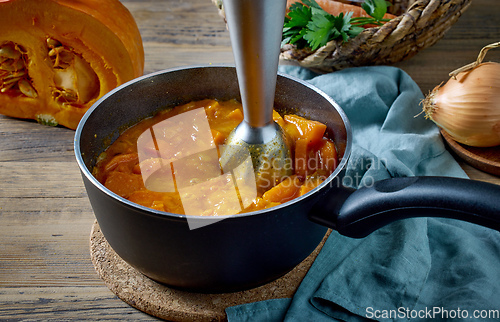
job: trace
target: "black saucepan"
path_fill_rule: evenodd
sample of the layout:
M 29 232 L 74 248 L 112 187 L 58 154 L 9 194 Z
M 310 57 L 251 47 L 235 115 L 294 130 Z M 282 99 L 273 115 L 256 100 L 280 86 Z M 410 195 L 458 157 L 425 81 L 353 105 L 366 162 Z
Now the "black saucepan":
M 180 215 L 157 211 L 134 204 L 108 190 L 92 176 L 91 171 L 100 153 L 128 127 L 163 108 L 205 98 L 230 99 L 240 97 L 234 67 L 224 66 L 194 66 L 163 71 L 141 77 L 119 87 L 100 99 L 86 114 L 75 132 L 75 154 L 93 210 L 105 237 L 117 254 L 136 269 L 156 281 L 175 287 L 198 292 L 224 292 L 241 290 L 261 285 L 285 274 L 307 257 L 320 242 L 329 226 L 350 237 L 363 237 L 380 227 L 395 220 L 426 214 L 430 216 L 451 217 L 499 229 L 500 186 L 464 179 L 433 177 L 416 177 L 392 179 L 378 182 L 371 187 L 354 191 L 342 185 L 351 148 L 352 136 L 348 119 L 342 110 L 330 97 L 303 81 L 284 75 L 278 76 L 275 105 L 278 110 L 290 110 L 299 115 L 326 123 L 330 137 L 334 138 L 340 157 L 338 168 L 323 184 L 305 195 L 280 206 L 260 211 L 235 215 L 209 225 L 211 218 Z M 189 229 L 187 220 L 199 222 L 201 228 Z

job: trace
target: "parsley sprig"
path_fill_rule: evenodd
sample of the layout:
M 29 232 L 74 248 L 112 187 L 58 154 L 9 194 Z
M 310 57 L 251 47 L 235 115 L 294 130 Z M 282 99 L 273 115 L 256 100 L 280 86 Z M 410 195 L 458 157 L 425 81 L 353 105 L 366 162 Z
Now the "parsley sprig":
M 290 11 L 285 19 L 283 31 L 282 45 L 289 43 L 294 44 L 299 48 L 303 48 L 308 47 L 314 50 L 325 45 L 330 41 L 340 39 L 345 42 L 355 37 L 365 29 L 361 26 L 368 24 L 381 25 L 389 19 L 382 19 L 387 10 L 387 6 L 391 4 L 384 0 L 365 0 L 362 7 L 370 17 L 352 17 L 353 12 L 341 13 L 337 16 L 332 15 L 323 10 L 314 0 L 302 0 L 302 3 L 295 3 L 290 6 Z

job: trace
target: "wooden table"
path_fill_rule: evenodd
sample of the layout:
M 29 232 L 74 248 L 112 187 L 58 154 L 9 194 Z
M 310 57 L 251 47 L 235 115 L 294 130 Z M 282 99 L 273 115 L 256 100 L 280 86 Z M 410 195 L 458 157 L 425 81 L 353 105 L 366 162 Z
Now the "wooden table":
M 151 320 L 155 319 L 127 305 L 113 294 L 98 277 L 90 260 L 89 249 L 89 233 L 95 219 L 85 192 L 73 152 L 73 130 L 42 126 L 35 123 L 0 116 L 0 318 L 46 320 L 118 319 Z M 177 66 L 205 63 L 225 63 L 233 61 L 228 34 L 224 24 L 210 0 L 123 0 L 135 17 L 143 37 L 146 58 L 145 73 Z M 410 73 L 425 94 L 436 85 L 448 79 L 447 72 L 475 60 L 478 52 L 484 45 L 500 40 L 500 26 L 497 22 L 500 12 L 500 0 L 473 0 L 472 5 L 446 35 L 434 46 L 425 50 L 410 60 L 396 65 Z M 464 168 L 470 177 L 500 184 L 500 178 L 482 172 L 464 164 Z M 491 51 L 486 58 L 500 62 L 500 51 Z

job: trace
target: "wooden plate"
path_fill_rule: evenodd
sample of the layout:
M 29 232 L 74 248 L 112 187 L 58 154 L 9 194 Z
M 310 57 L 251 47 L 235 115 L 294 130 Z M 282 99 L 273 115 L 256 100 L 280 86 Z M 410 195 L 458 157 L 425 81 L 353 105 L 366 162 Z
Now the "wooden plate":
M 450 135 L 445 132 L 446 131 L 441 130 L 441 134 L 451 149 L 451 150 L 455 152 L 457 156 L 461 158 L 472 166 L 476 168 L 494 175 L 500 176 L 500 146 L 484 148 L 474 147 L 469 146 L 461 144 L 452 139 Z

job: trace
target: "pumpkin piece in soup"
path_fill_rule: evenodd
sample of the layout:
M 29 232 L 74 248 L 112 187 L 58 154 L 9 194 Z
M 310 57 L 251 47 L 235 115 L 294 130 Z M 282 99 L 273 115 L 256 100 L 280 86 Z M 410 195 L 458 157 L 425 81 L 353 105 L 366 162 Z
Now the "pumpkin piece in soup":
M 241 205 L 231 173 L 227 173 L 193 185 L 179 188 L 179 192 L 184 209 L 186 215 L 203 216 L 221 216 L 232 215 L 241 212 Z
M 137 191 L 145 189 L 144 183 L 141 175 L 119 171 L 113 171 L 108 174 L 104 183 L 105 186 L 112 191 L 122 197 L 127 198 L 132 194 Z
M 246 208 L 241 212 L 248 212 L 257 211 L 274 207 L 279 205 L 282 203 L 276 202 L 271 202 L 260 197 L 256 197 L 253 202 Z
M 215 108 L 213 112 L 207 112 L 208 121 L 210 125 L 211 129 L 219 131 L 223 136 L 227 138 L 227 137 L 233 129 L 243 121 L 243 115 L 241 103 L 235 100 L 229 100 L 227 101 L 219 101 Z
M 283 129 L 285 126 L 286 125 L 284 120 L 280 114 L 275 110 L 273 110 L 273 121 L 275 122 Z
M 213 129 L 211 131 L 214 142 L 216 145 L 220 145 L 224 143 L 227 137 L 221 132 Z
M 326 138 L 322 138 L 316 145 L 310 145 L 308 141 L 304 139 L 298 139 L 295 144 L 294 157 L 295 173 L 300 176 L 305 177 L 317 172 L 327 176 L 333 172 L 337 165 L 337 153 L 334 144 Z
M 284 115 L 285 124 L 284 128 L 286 133 L 289 135 L 293 142 L 294 168 L 295 174 L 303 178 L 305 178 L 317 171 L 328 175 L 335 169 L 336 165 L 337 155 L 335 147 L 332 141 L 325 137 L 326 131 L 326 125 L 320 122 L 306 119 L 296 115 Z
M 306 140 L 307 144 L 312 145 L 318 144 L 322 139 L 325 133 L 326 129 L 326 125 L 317 121 L 309 120 L 299 116 L 295 115 L 284 115 L 285 127 L 285 132 L 289 135 L 292 140 L 296 141 L 300 139 Z
M 307 193 L 315 188 L 325 181 L 325 177 L 320 175 L 316 173 L 307 178 L 302 186 L 300 187 L 299 192 L 299 196 L 301 196 Z
M 262 199 L 267 201 L 281 204 L 296 198 L 299 194 L 300 189 L 303 183 L 301 179 L 297 175 L 293 175 L 286 178 L 281 182 L 267 191 L 263 194 Z
M 105 173 L 106 172 L 114 171 L 117 167 L 121 165 L 131 169 L 137 164 L 138 164 L 138 157 L 137 153 L 131 153 L 129 154 L 119 154 L 113 157 L 106 165 L 104 169 Z
M 301 177 L 306 177 L 308 173 L 309 169 L 309 160 L 308 141 L 305 139 L 300 139 L 300 138 L 295 141 L 294 150 L 294 166 L 295 174 Z
M 324 138 L 321 142 L 318 147 L 320 162 L 321 169 L 323 174 L 330 174 L 336 169 L 338 157 L 336 148 L 334 143 L 330 140 Z
M 234 120 L 238 122 L 238 124 L 243 121 L 243 117 L 244 119 L 243 113 L 241 109 L 234 109 L 234 110 L 230 112 L 227 116 L 228 119 Z
M 179 214 L 184 214 L 184 210 L 180 199 L 178 194 L 174 193 L 170 193 L 158 192 L 146 190 L 140 190 L 132 193 L 128 198 L 129 201 L 136 203 L 143 206 L 161 211 L 164 211 Z

